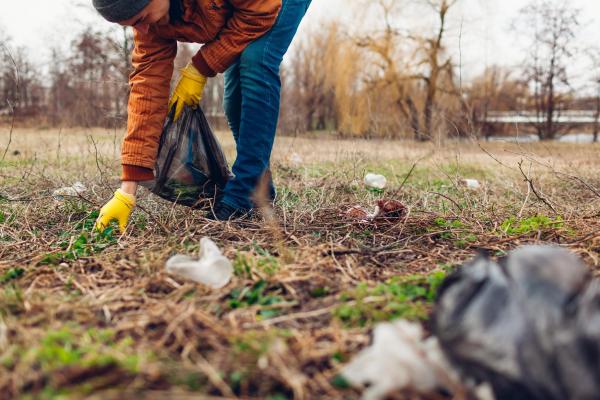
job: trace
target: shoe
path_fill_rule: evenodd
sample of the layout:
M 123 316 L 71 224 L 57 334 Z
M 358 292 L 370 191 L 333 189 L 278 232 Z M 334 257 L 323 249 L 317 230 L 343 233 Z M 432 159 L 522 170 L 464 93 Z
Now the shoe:
M 205 217 L 210 220 L 219 221 L 228 221 L 237 219 L 241 219 L 250 218 L 252 215 L 252 210 L 235 208 L 224 203 L 220 202 L 215 205 L 213 209 L 208 212 Z

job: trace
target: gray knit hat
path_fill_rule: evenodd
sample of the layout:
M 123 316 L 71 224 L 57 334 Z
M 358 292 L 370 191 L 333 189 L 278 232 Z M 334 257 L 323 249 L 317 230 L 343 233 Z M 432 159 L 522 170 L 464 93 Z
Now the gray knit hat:
M 136 15 L 146 7 L 150 2 L 150 0 L 93 0 L 93 4 L 97 11 L 107 20 L 111 22 L 118 22 L 130 19 Z

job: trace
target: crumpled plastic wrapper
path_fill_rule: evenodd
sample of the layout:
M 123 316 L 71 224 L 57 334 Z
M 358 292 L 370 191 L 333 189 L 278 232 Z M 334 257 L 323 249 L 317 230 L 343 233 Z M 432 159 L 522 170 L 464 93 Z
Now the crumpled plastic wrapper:
M 371 173 L 367 173 L 364 179 L 364 181 L 365 185 L 369 188 L 382 190 L 383 189 L 387 186 L 387 180 L 385 176 L 377 174 Z
M 600 280 L 592 278 L 589 270 L 576 255 L 562 248 L 553 246 L 526 246 L 513 251 L 506 257 L 495 260 L 483 255 L 468 263 L 446 279 L 439 290 L 439 296 L 433 319 L 433 329 L 445 353 L 454 366 L 469 378 L 490 383 L 497 399 L 553 400 L 570 399 L 600 399 Z
M 2 316 L 0 316 L 0 351 L 1 351 L 7 348 L 9 344 L 8 335 L 8 328 L 5 322 L 4 321 Z
M 215 243 L 209 238 L 206 237 L 201 239 L 200 246 L 200 252 L 198 258 L 191 257 L 187 255 L 176 255 L 167 260 L 166 267 L 167 272 L 192 281 L 206 285 L 214 289 L 219 289 L 227 285 L 231 279 L 233 274 L 233 266 L 229 259 L 223 255 L 221 251 Z
M 289 160 L 292 166 L 297 167 L 301 166 L 304 162 L 303 158 L 297 153 L 295 152 L 290 155 Z
M 476 190 L 481 188 L 481 184 L 478 180 L 474 179 L 462 179 L 461 183 L 466 187 L 469 189 Z
M 459 385 L 457 375 L 447 361 L 435 336 L 425 339 L 422 327 L 418 323 L 414 323 L 404 320 L 400 320 L 390 323 L 382 323 L 375 326 L 372 345 L 362 351 L 342 370 L 341 375 L 353 386 L 359 388 L 367 386 L 362 395 L 362 400 L 379 400 L 396 391 L 410 389 L 422 393 L 427 393 L 442 389 L 450 390 Z
M 75 182 L 72 186 L 60 188 L 55 190 L 52 195 L 55 200 L 60 202 L 64 201 L 66 197 L 78 197 L 80 193 L 84 193 L 87 189 L 83 183 L 79 182 Z

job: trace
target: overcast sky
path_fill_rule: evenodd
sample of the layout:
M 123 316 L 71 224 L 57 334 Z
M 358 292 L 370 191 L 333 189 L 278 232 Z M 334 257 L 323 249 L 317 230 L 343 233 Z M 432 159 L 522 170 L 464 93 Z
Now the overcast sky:
M 467 77 L 480 72 L 487 65 L 498 64 L 510 66 L 518 65 L 524 56 L 524 43 L 511 29 L 511 22 L 518 14 L 525 1 L 521 0 L 461 0 L 460 6 L 452 15 L 447 45 L 455 56 L 455 62 L 459 61 L 459 47 L 461 51 L 462 69 Z M 67 44 L 86 22 L 101 25 L 107 23 L 88 9 L 91 0 L 29 0 L 13 1 L 3 0 L 0 16 L 0 27 L 13 38 L 15 44 L 27 46 L 38 62 L 48 61 L 49 47 L 57 43 Z M 358 4 L 359 0 L 314 0 L 310 11 L 301 28 L 298 40 L 310 29 L 317 29 L 324 20 L 335 18 L 352 24 L 361 20 L 360 10 L 349 6 Z M 572 4 L 582 9 L 582 21 L 585 27 L 579 41 L 582 46 L 600 43 L 600 0 L 567 0 Z M 587 67 L 582 58 L 573 60 L 573 68 L 583 73 Z M 405 15 L 411 22 L 430 23 L 420 15 Z M 80 2 L 83 6 L 73 6 Z

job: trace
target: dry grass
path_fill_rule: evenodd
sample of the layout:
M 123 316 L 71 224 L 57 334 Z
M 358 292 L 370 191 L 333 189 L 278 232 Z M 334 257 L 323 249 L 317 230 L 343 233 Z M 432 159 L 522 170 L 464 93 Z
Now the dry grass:
M 201 212 L 171 205 L 144 192 L 139 196 L 142 208 L 133 215 L 130 232 L 124 237 L 99 237 L 88 232 L 96 209 L 110 196 L 118 182 L 118 133 L 104 131 L 66 130 L 61 132 L 49 131 L 16 131 L 8 157 L 0 167 L 0 398 L 52 398 L 61 394 L 68 398 L 195 398 L 199 394 L 228 397 L 284 399 L 358 397 L 359 393 L 346 388 L 336 376 L 341 366 L 369 341 L 370 329 L 375 322 L 400 317 L 427 321 L 437 283 L 453 268 L 483 248 L 499 254 L 524 243 L 553 242 L 575 251 L 598 273 L 600 240 L 600 180 L 599 147 L 562 144 L 521 146 L 504 144 L 380 142 L 280 138 L 272 164 L 279 189 L 276 225 L 254 222 L 241 225 L 207 222 Z M 203 235 L 215 239 L 235 265 L 237 275 L 228 287 L 215 292 L 168 275 L 163 270 L 165 261 L 173 252 L 195 252 Z M 405 219 L 362 224 L 343 215 L 352 204 L 369 206 L 382 197 L 399 199 L 410 208 Z M 52 190 L 81 180 L 89 187 L 83 198 L 57 203 L 51 196 Z M 366 171 L 385 173 L 391 186 L 384 194 L 365 190 L 361 182 Z M 480 190 L 469 190 L 460 184 L 461 178 L 477 178 L 484 184 Z M 222 140 L 231 159 L 232 142 L 225 134 Z M 533 186 L 528 188 L 518 162 Z

